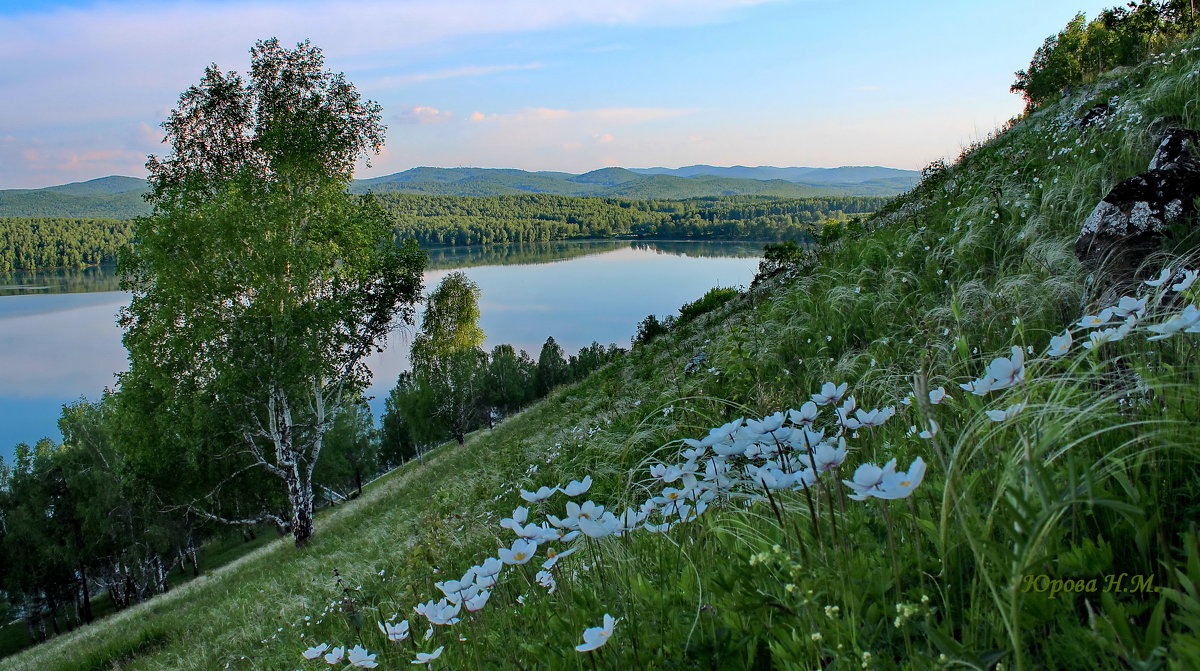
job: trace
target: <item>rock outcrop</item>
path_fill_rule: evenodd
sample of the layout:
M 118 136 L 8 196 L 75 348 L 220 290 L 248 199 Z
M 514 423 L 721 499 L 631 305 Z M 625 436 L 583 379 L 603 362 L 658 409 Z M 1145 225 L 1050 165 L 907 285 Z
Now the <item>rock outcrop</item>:
M 1174 127 L 1167 129 L 1146 171 L 1118 183 L 1093 210 L 1084 223 L 1075 247 L 1077 257 L 1092 270 L 1104 269 L 1120 277 L 1132 277 L 1146 256 L 1158 249 L 1169 227 L 1196 215 L 1195 199 L 1200 196 L 1200 159 L 1197 155 L 1196 148 L 1200 133 L 1189 129 Z

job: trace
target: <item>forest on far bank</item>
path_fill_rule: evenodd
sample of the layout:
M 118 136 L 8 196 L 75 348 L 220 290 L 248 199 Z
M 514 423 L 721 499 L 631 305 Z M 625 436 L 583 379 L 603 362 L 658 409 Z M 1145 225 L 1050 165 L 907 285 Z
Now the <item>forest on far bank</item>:
M 890 199 L 886 197 L 823 197 L 784 199 L 756 196 L 731 196 L 678 200 L 641 200 L 535 194 L 515 196 L 433 196 L 402 194 L 387 194 L 375 196 L 394 217 L 394 239 L 415 238 L 422 246 L 524 243 L 576 239 L 624 237 L 651 239 L 739 240 L 777 241 L 814 235 L 821 223 L 829 220 L 842 221 L 880 209 Z M 0 272 L 88 266 L 115 262 L 120 248 L 131 243 L 135 221 L 97 218 L 0 217 Z

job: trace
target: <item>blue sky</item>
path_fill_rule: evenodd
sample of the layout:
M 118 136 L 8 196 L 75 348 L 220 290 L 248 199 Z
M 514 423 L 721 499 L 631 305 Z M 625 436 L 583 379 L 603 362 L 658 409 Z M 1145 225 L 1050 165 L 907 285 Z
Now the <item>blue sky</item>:
M 387 150 L 356 176 L 369 178 L 421 165 L 500 167 L 581 172 L 606 166 L 757 165 L 880 165 L 916 169 L 982 136 L 1021 110 L 1021 99 L 1007 91 L 1014 71 L 1025 66 L 1035 49 L 1080 10 L 1092 16 L 1115 0 L 603 0 L 433 0 L 70 2 L 0 2 L 0 188 L 33 188 L 115 174 L 142 176 L 146 153 L 163 152 L 160 124 L 185 88 L 198 81 L 207 63 L 244 72 L 254 40 L 277 35 L 286 44 L 309 38 L 326 52 L 329 68 L 344 72 L 366 97 L 382 103 L 389 128 Z

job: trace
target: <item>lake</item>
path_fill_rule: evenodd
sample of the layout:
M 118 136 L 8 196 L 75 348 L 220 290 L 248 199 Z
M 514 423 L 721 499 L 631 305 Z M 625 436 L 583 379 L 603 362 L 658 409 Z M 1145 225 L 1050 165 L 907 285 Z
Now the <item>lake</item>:
M 761 244 L 651 241 L 584 241 L 428 249 L 431 261 L 425 275 L 426 294 L 448 273 L 460 269 L 480 286 L 480 324 L 486 335 L 486 349 L 503 342 L 528 351 L 535 360 L 546 337 L 553 336 L 569 355 L 594 341 L 628 347 L 638 324 L 647 314 L 669 315 L 715 286 L 746 286 L 752 279 L 761 255 Z M 47 436 L 61 440 L 56 424 L 62 405 L 84 396 L 94 401 L 128 364 L 114 316 L 130 299 L 121 291 L 114 268 L 95 268 L 0 274 L 0 455 L 10 461 L 14 445 Z M 393 332 L 385 349 L 368 360 L 375 377 L 368 392 L 377 421 L 398 374 L 408 367 L 408 350 L 415 326 Z

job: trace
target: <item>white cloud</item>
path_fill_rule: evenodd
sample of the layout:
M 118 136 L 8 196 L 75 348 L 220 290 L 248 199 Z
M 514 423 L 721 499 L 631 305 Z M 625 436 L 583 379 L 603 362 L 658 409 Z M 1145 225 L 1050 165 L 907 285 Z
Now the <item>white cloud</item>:
M 359 83 L 359 88 L 377 90 L 423 82 L 462 77 L 471 77 L 518 70 L 536 69 L 542 67 L 540 63 L 529 63 L 525 64 L 508 64 L 463 66 L 432 71 L 388 76 L 363 80 Z
M 414 105 L 403 109 L 399 112 L 391 116 L 391 120 L 400 124 L 420 124 L 437 123 L 447 121 L 455 117 L 452 112 L 441 110 L 432 106 Z
M 486 122 L 506 125 L 568 121 L 592 125 L 624 125 L 641 123 L 676 117 L 694 111 L 690 109 L 647 107 L 603 108 L 576 110 L 530 107 L 513 112 L 488 114 L 476 111 L 469 116 L 470 120 L 477 122 Z

